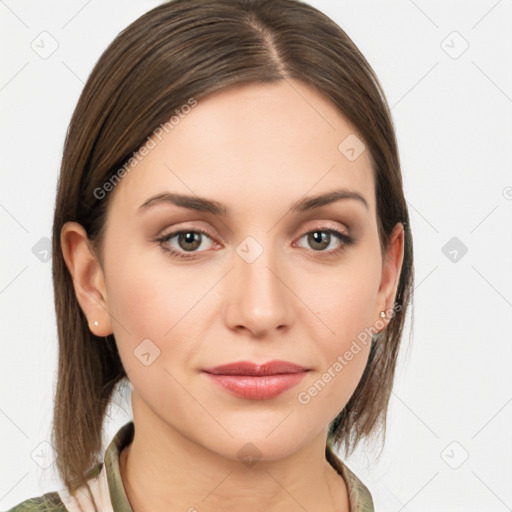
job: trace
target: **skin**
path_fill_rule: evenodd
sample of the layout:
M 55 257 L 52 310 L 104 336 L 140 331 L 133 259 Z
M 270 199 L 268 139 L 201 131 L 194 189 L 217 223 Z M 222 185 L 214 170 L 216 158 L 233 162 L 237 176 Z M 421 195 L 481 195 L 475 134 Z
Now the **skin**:
M 249 84 L 222 90 L 203 98 L 149 153 L 111 192 L 102 260 L 91 249 L 84 229 L 77 223 L 66 223 L 61 234 L 64 259 L 74 279 L 77 298 L 93 332 L 100 337 L 113 333 L 133 390 L 134 442 L 121 453 L 121 474 L 134 512 L 205 511 L 349 511 L 346 483 L 324 459 L 328 423 L 341 411 L 358 384 L 369 356 L 369 343 L 306 405 L 297 400 L 298 393 L 309 389 L 350 346 L 359 333 L 377 323 L 380 311 L 392 308 L 403 259 L 403 224 L 395 226 L 386 254 L 381 253 L 378 239 L 375 188 L 368 150 L 351 162 L 337 149 L 341 141 L 356 131 L 323 95 L 301 82 L 290 80 L 269 84 Z M 311 368 L 299 385 L 270 400 L 252 400 L 235 397 L 211 383 L 199 369 L 245 359 L 261 363 L 274 359 L 286 360 Z M 138 215 L 137 208 L 152 196 L 166 191 L 206 197 L 224 204 L 232 212 L 224 218 L 211 213 L 188 210 L 169 204 L 159 204 Z M 306 213 L 289 213 L 290 206 L 297 200 L 343 187 L 359 192 L 369 205 L 346 198 Z M 307 233 L 331 228 L 351 235 L 357 240 L 337 254 L 331 252 L 344 244 L 333 236 L 323 249 Z M 179 236 L 161 243 L 155 239 L 176 229 L 206 229 L 208 233 L 196 249 Z M 161 354 L 147 367 L 133 353 L 146 337 L 157 346 Z M 249 264 L 236 251 L 248 236 L 253 237 L 264 252 Z M 262 458 L 249 468 L 236 455 L 249 442 L 256 446 Z M 165 253 L 162 243 L 184 253 L 192 253 L 193 258 L 182 260 Z

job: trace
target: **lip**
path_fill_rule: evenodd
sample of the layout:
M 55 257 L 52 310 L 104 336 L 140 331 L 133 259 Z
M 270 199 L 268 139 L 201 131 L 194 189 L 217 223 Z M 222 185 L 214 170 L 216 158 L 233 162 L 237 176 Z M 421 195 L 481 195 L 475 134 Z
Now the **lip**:
M 240 361 L 201 370 L 209 379 L 229 393 L 242 398 L 259 400 L 274 398 L 298 384 L 310 369 L 287 361 L 275 360 L 260 364 L 248 361 Z

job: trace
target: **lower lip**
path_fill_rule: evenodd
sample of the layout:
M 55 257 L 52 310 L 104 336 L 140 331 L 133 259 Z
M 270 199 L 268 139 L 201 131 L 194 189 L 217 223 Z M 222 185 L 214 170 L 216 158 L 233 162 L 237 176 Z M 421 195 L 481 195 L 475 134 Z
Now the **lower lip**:
M 222 375 L 205 373 L 211 380 L 228 392 L 234 395 L 242 398 L 259 400 L 270 399 L 276 397 L 287 390 L 295 386 L 303 379 L 307 372 L 302 370 L 302 372 L 261 376 L 235 375 Z

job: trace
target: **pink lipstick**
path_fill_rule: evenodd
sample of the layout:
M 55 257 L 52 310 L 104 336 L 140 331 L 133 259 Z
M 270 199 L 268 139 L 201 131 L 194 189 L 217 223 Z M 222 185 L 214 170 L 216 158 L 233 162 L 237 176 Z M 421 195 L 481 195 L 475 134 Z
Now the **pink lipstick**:
M 269 362 L 261 364 L 245 361 L 235 362 L 210 368 L 203 369 L 204 374 L 216 384 L 228 392 L 241 398 L 261 400 L 273 398 L 298 384 L 310 369 L 286 361 L 274 360 Z

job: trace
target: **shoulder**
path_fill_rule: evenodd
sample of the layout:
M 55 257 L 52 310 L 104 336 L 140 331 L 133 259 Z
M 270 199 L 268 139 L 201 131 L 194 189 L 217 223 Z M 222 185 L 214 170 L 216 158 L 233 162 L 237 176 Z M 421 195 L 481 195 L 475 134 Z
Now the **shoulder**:
M 21 502 L 5 512 L 67 512 L 66 508 L 57 492 L 53 491 L 54 492 L 49 492 L 37 497 L 30 498 Z
M 350 510 L 354 512 L 375 512 L 373 499 L 369 490 L 365 485 L 349 467 L 339 458 L 334 449 L 332 442 L 328 441 L 326 447 L 326 457 L 328 461 L 340 475 L 345 482 L 349 496 Z

